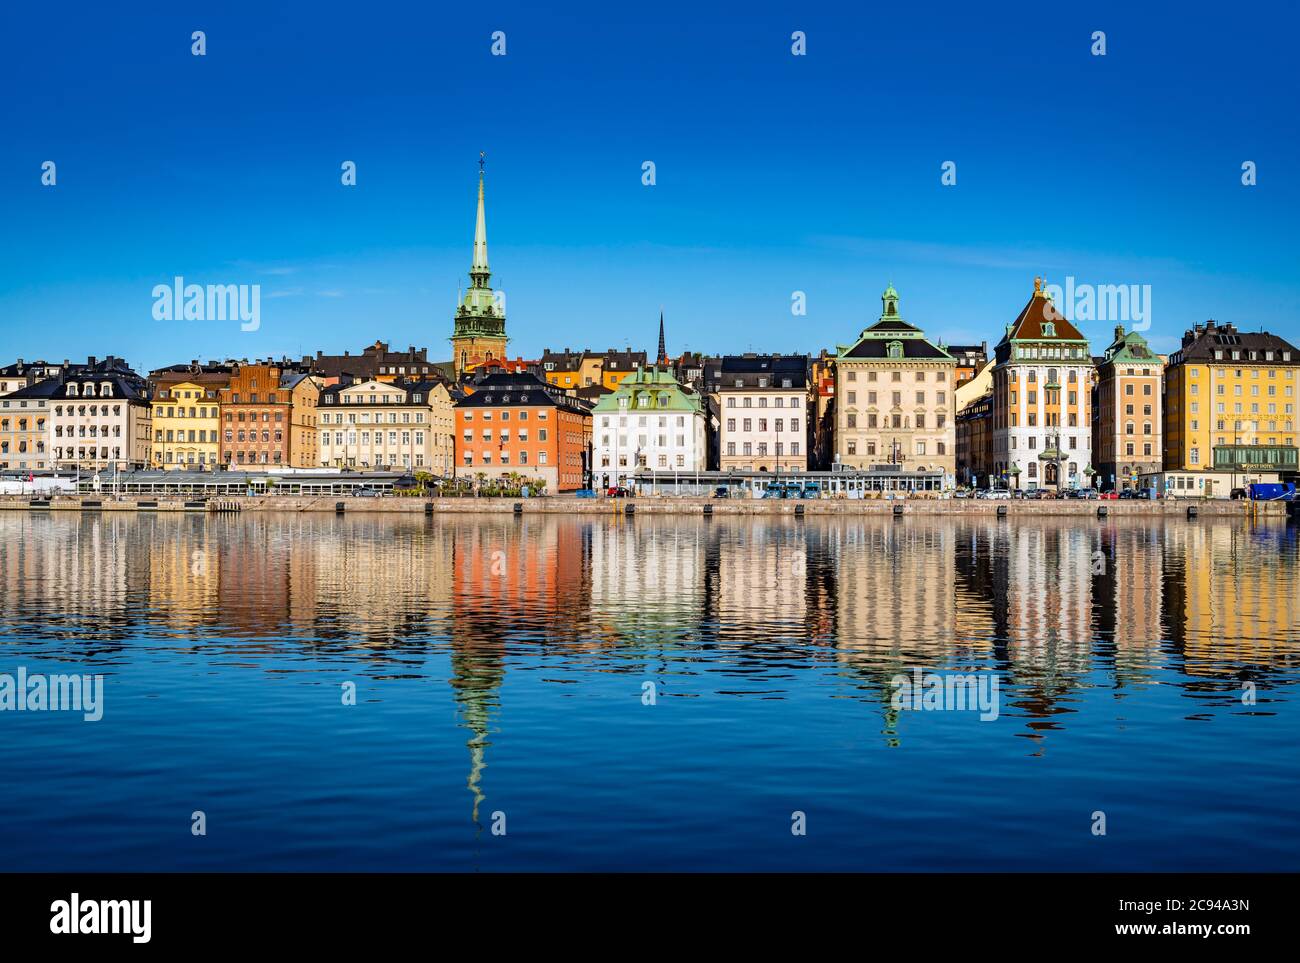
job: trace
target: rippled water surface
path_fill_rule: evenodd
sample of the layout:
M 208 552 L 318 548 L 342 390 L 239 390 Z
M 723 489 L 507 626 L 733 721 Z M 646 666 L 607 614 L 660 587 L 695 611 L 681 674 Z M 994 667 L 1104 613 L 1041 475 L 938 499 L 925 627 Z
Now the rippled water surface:
M 1300 583 L 1295 526 L 1218 520 L 742 519 L 495 516 L 438 519 L 317 515 L 176 516 L 0 513 L 0 673 L 102 673 L 105 717 L 95 724 L 74 713 L 0 711 L 0 847 L 7 869 L 798 870 L 1300 870 Z M 914 669 L 997 674 L 1000 714 L 893 709 L 891 678 Z M 207 836 L 191 834 L 193 812 L 206 814 Z M 791 833 L 793 812 L 805 813 L 807 835 Z M 347 682 L 356 684 L 356 706 L 342 704 Z M 1105 813 L 1106 835 L 1092 833 L 1096 812 Z

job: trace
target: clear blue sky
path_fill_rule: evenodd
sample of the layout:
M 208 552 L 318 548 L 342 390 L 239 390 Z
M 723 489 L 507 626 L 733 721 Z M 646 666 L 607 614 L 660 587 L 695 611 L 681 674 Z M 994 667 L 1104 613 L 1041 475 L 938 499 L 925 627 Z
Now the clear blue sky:
M 1300 16 L 1289 3 L 1207 8 L 1184 4 L 642 4 L 222 3 L 6 4 L 0 24 L 0 360 L 120 355 L 142 369 L 189 359 L 355 351 L 378 338 L 447 356 L 453 305 L 470 263 L 478 151 L 487 151 L 489 247 L 495 282 L 506 291 L 511 355 L 534 357 L 545 347 L 654 346 L 659 308 L 666 310 L 670 351 L 814 350 L 849 341 L 875 316 L 887 281 L 900 289 L 902 315 L 950 342 L 995 341 L 1029 296 L 1033 278 L 1152 285 L 1152 343 L 1168 351 L 1186 326 L 1211 317 L 1300 339 L 1296 234 L 1300 201 L 1295 45 Z M 262 285 L 262 329 L 242 333 L 237 323 L 153 321 L 151 288 L 178 275 L 197 283 Z M 1110 335 L 1110 322 L 1083 326 L 1098 352 Z M 342 161 L 358 163 L 358 186 L 340 185 Z M 792 291 L 807 292 L 807 317 L 790 315 Z M 1092 31 L 1107 32 L 1107 56 L 1090 56 Z M 807 32 L 807 56 L 791 56 L 791 31 Z M 1241 186 L 1241 163 L 1257 162 L 1258 186 Z M 207 56 L 190 55 L 194 29 L 207 31 Z M 40 186 L 44 160 L 57 162 L 57 187 Z M 506 31 L 507 56 L 490 55 L 492 31 Z M 957 163 L 957 186 L 940 185 L 940 165 Z M 642 161 L 657 164 L 657 185 L 641 185 Z

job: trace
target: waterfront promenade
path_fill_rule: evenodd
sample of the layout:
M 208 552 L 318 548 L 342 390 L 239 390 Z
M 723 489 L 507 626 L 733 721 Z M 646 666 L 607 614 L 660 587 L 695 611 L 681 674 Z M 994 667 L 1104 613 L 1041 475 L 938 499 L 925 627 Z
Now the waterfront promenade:
M 719 499 L 696 497 L 581 498 L 560 496 L 525 498 L 448 498 L 254 495 L 195 501 L 166 497 L 69 495 L 36 501 L 26 496 L 0 496 L 0 510 L 27 511 L 126 511 L 261 512 L 373 514 L 499 514 L 666 515 L 766 516 L 771 515 L 947 515 L 1029 517 L 1060 516 L 1089 517 L 1187 517 L 1193 510 L 1198 517 L 1285 519 L 1285 503 L 1219 499 L 1115 500 L 992 500 L 912 497 L 895 499 Z

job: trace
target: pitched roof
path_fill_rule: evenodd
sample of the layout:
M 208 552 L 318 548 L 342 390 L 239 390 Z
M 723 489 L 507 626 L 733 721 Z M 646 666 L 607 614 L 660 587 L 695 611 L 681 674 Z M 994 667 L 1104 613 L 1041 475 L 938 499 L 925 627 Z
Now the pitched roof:
M 700 411 L 701 407 L 698 395 L 682 386 L 667 367 L 650 366 L 640 369 L 622 380 L 616 390 L 600 398 L 594 410 L 602 412 L 617 411 L 625 398 L 629 408 L 660 411 Z
M 1273 363 L 1300 363 L 1300 355 L 1295 346 L 1279 336 L 1265 332 L 1240 332 L 1234 324 L 1209 321 L 1203 325 L 1199 325 L 1184 334 L 1181 348 L 1170 361 L 1175 363 L 1231 360 L 1238 364 L 1268 363 L 1265 352 L 1274 352 Z M 1289 354 L 1289 361 L 1283 361 L 1284 352 Z M 1221 357 L 1215 358 L 1215 350 L 1222 352 Z M 1237 358 L 1232 357 L 1232 351 L 1240 352 Z
M 51 377 L 17 390 L 4 396 L 5 401 L 12 399 L 18 400 L 25 399 L 44 399 L 53 398 L 59 390 L 62 384 L 61 378 Z
M 723 356 L 720 360 L 717 386 L 720 390 L 735 389 L 739 380 L 742 388 L 760 388 L 760 379 L 766 379 L 769 387 L 804 389 L 807 385 L 809 359 L 807 355 L 767 355 L 748 354 L 739 356 Z M 787 379 L 790 383 L 784 384 Z
M 456 408 L 490 407 L 534 407 L 551 406 L 582 415 L 590 415 L 590 404 L 567 394 L 559 388 L 530 373 L 493 372 L 465 386 L 473 391 L 457 402 Z
M 379 382 L 372 378 L 363 381 L 332 385 L 322 390 L 318 407 L 331 407 L 341 405 L 340 396 L 347 390 L 360 388 L 374 381 L 373 389 L 376 394 L 382 393 L 390 396 L 399 393 L 403 396 L 398 402 L 376 402 L 392 404 L 406 404 L 415 392 L 426 396 L 433 393 L 439 387 L 448 388 L 447 384 L 440 379 L 427 379 L 416 381 L 398 379 L 392 382 Z M 450 390 L 449 395 L 456 397 Z
M 1088 340 L 1056 307 L 1045 291 L 1036 290 L 1026 305 L 1012 323 L 1003 340 L 1038 340 L 1083 341 Z
M 840 359 L 889 359 L 888 349 L 891 344 L 901 345 L 904 359 L 949 359 L 948 353 L 924 339 L 908 338 L 901 338 L 896 341 L 879 338 L 863 338 L 848 351 L 840 355 Z

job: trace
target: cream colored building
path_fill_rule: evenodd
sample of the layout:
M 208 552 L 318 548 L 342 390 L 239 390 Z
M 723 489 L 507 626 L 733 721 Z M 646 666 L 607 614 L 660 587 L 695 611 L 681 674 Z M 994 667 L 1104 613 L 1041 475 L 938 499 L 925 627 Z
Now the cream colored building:
M 53 468 L 94 472 L 145 468 L 151 464 L 152 418 L 149 390 L 146 382 L 120 360 L 110 356 L 100 363 L 92 357 L 84 369 L 69 372 L 50 399 L 52 433 L 49 446 L 53 453 Z
M 449 478 L 454 472 L 453 403 L 445 383 L 437 381 L 409 382 L 383 382 L 373 379 L 350 385 L 334 385 L 322 391 L 318 405 L 320 462 L 321 466 L 421 471 Z
M 883 311 L 878 321 L 863 331 L 855 344 L 841 347 L 836 360 L 836 460 L 841 464 L 864 470 L 889 468 L 901 472 L 942 471 L 947 479 L 955 474 L 956 458 L 955 411 L 955 359 L 942 348 L 928 341 L 921 330 L 898 315 L 898 295 L 891 284 L 882 295 Z

